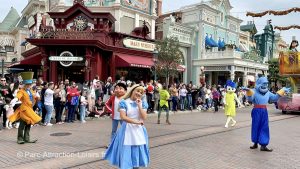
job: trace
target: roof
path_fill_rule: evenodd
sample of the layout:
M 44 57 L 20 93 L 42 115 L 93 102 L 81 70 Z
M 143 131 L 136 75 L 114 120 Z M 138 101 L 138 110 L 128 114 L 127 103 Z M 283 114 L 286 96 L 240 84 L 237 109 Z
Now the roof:
M 16 9 L 12 7 L 11 8 L 9 12 L 4 19 L 0 25 L 0 31 L 4 31 L 7 32 L 11 30 L 17 23 L 19 21 L 20 17 Z
M 249 24 L 245 25 L 241 25 L 240 28 L 241 31 L 251 32 L 255 34 L 257 33 L 257 29 L 255 25 L 256 24 Z

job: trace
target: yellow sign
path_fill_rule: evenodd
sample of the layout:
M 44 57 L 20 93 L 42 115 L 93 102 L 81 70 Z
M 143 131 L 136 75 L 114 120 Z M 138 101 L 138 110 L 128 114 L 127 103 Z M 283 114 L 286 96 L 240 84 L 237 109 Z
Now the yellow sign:
M 142 50 L 149 51 L 153 52 L 155 49 L 155 44 L 153 43 L 136 40 L 130 39 L 126 38 L 128 39 L 124 39 L 123 42 L 124 46 L 128 48 L 130 48 Z

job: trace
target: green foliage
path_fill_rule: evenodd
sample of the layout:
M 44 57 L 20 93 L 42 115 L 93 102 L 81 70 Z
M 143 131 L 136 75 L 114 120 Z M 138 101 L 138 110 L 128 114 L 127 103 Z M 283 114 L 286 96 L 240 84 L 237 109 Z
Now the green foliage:
M 279 60 L 276 58 L 274 58 L 268 61 L 269 67 L 269 71 L 268 80 L 271 82 L 276 82 L 274 83 L 281 82 L 282 84 L 286 84 L 288 80 L 286 77 L 280 76 L 279 71 Z
M 175 37 L 169 37 L 171 38 L 166 38 L 161 41 L 157 41 L 156 46 L 158 53 L 158 57 L 155 66 L 157 73 L 159 76 L 166 77 L 167 84 L 170 76 L 175 76 L 178 74 L 177 67 L 181 64 L 183 64 L 183 55 L 179 48 L 180 47 L 178 39 Z
M 264 59 L 260 56 L 259 51 L 255 50 L 250 50 L 252 51 L 246 52 L 244 53 L 243 58 L 244 59 L 249 59 L 250 60 L 262 62 L 263 60 Z

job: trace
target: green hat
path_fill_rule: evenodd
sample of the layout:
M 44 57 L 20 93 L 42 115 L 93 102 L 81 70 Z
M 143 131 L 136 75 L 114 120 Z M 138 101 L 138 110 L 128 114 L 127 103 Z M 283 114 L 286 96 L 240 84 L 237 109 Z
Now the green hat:
M 34 72 L 21 72 L 20 75 L 22 78 L 22 83 L 25 84 L 32 84 L 33 82 L 33 78 Z

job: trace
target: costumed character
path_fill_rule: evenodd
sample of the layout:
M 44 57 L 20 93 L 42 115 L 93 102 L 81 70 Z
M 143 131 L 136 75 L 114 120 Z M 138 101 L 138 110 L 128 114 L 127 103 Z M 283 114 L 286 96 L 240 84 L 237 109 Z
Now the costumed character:
M 232 121 L 231 127 L 232 125 L 232 127 L 236 125 L 236 121 L 233 119 L 236 115 L 236 102 L 238 103 L 238 107 L 242 106 L 235 92 L 236 90 L 236 85 L 233 81 L 229 80 L 227 80 L 226 85 L 226 93 L 224 98 L 225 112 L 226 117 L 227 115 L 227 120 L 225 126 L 225 128 L 228 128 L 229 123 Z
M 123 121 L 121 127 L 117 132 L 106 152 L 104 159 L 108 160 L 111 164 L 117 166 L 122 169 L 129 169 L 141 167 L 146 167 L 149 165 L 150 159 L 148 141 L 148 135 L 146 129 L 143 124 L 147 116 L 147 110 L 148 106 L 146 101 L 142 97 L 145 91 L 144 87 L 137 84 L 130 88 L 123 98 L 119 104 L 119 109 L 121 118 Z
M 251 90 L 253 89 L 242 88 L 248 92 L 246 92 L 247 98 L 250 101 L 254 104 L 254 108 L 253 108 L 251 113 L 252 121 L 251 137 L 254 144 L 254 145 L 250 147 L 250 149 L 254 149 L 258 148 L 258 144 L 262 145 L 261 146 L 260 150 L 262 151 L 266 151 L 270 152 L 273 150 L 266 147 L 269 143 L 270 138 L 269 131 L 269 126 L 267 106 L 266 105 L 271 102 L 277 102 L 279 98 L 285 94 L 285 93 L 290 91 L 290 89 L 285 87 L 278 91 L 277 94 L 273 94 L 273 93 L 269 91 L 268 87 L 269 83 L 266 77 L 260 77 L 256 82 L 256 84 L 255 89 Z
M 18 101 L 22 102 L 20 106 L 16 109 L 14 114 L 9 117 L 10 122 L 14 122 L 18 120 L 20 120 L 20 124 L 18 130 L 17 144 L 31 143 L 34 143 L 38 140 L 31 140 L 30 137 L 30 131 L 31 125 L 33 125 L 41 121 L 41 117 L 40 117 L 35 113 L 33 109 L 33 104 L 34 106 L 35 102 L 39 97 L 38 93 L 35 93 L 31 88 L 32 81 L 34 72 L 22 72 L 21 75 L 23 81 L 24 87 L 17 92 L 16 98 L 15 98 L 11 101 L 10 105 L 11 109 Z
M 105 104 L 106 109 L 110 112 L 112 113 L 112 126 L 111 137 L 111 141 L 112 141 L 116 134 L 116 132 L 118 128 L 118 124 L 120 123 L 120 127 L 122 125 L 122 121 L 120 115 L 119 108 L 118 110 L 119 103 L 122 97 L 126 94 L 127 88 L 127 86 L 123 83 L 117 83 L 114 87 L 114 96 L 113 94 Z
M 291 53 L 289 55 L 289 63 L 290 65 L 297 64 L 298 64 L 298 60 L 297 53 L 295 52 L 299 52 L 297 50 L 298 45 L 299 45 L 297 40 L 292 40 L 291 44 L 290 45 L 289 50 Z

